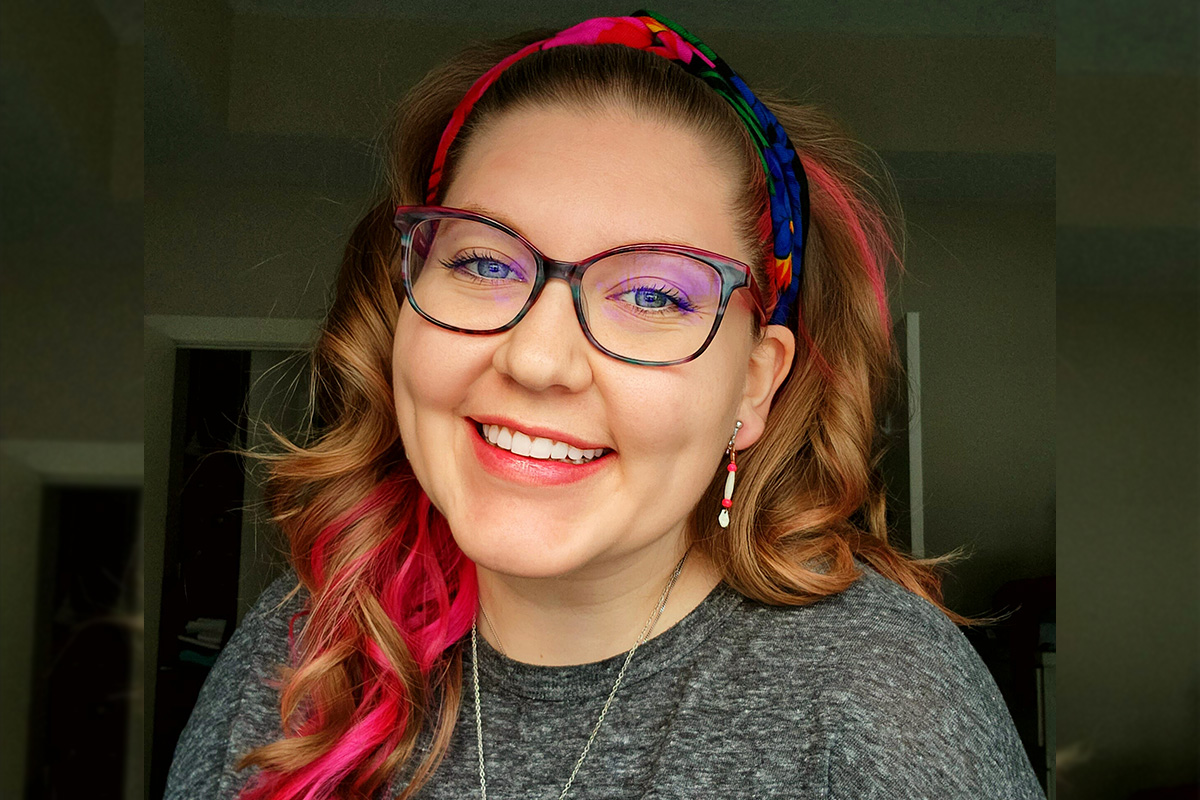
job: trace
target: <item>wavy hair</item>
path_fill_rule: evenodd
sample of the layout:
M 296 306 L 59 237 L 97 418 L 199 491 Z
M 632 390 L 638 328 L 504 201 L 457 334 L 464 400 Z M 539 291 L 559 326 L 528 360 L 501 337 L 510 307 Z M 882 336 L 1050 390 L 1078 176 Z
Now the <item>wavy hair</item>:
M 474 567 L 456 546 L 447 525 L 414 478 L 402 448 L 393 403 L 391 352 L 403 292 L 394 279 L 399 239 L 391 224 L 395 205 L 422 203 L 438 140 L 456 105 L 477 77 L 508 54 L 555 31 L 536 30 L 512 38 L 473 44 L 425 76 L 403 99 L 384 135 L 385 175 L 373 204 L 352 232 L 337 279 L 336 294 L 312 354 L 313 398 L 326 422 L 296 443 L 278 435 L 279 451 L 258 455 L 270 462 L 265 490 L 272 516 L 288 539 L 291 561 L 308 596 L 303 629 L 293 637 L 293 663 L 283 670 L 280 710 L 284 737 L 251 751 L 237 766 L 257 768 L 241 800 L 369 798 L 396 776 L 406 799 L 427 782 L 444 756 L 457 718 L 462 688 L 461 640 L 471 625 L 477 598 Z M 821 110 L 772 93 L 758 92 L 792 138 L 810 181 L 811 216 L 800 302 L 791 322 L 798 341 L 791 372 L 774 399 L 763 436 L 739 457 L 739 512 L 724 530 L 703 510 L 718 506 L 725 473 L 719 470 L 688 520 L 691 543 L 710 557 L 729 585 L 750 598 L 775 605 L 806 605 L 844 590 L 860 575 L 855 558 L 934 604 L 958 625 L 976 624 L 943 606 L 938 569 L 956 554 L 921 561 L 897 551 L 888 543 L 885 490 L 877 468 L 881 442 L 877 419 L 899 383 L 898 356 L 891 338 L 884 275 L 899 264 L 889 185 L 872 178 L 872 157 Z M 697 133 L 740 188 L 731 216 L 747 251 L 761 255 L 752 267 L 761 286 L 771 257 L 771 224 L 764 173 L 748 133 L 733 109 L 704 83 L 659 56 L 618 45 L 558 48 L 528 56 L 507 70 L 478 103 L 447 158 L 443 192 L 466 145 L 500 115 L 513 109 L 564 106 L 585 111 L 620 107 Z

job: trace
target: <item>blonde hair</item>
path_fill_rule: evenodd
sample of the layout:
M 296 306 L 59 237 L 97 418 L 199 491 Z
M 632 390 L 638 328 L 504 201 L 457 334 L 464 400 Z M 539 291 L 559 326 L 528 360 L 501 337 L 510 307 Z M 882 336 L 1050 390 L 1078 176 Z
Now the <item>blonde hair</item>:
M 314 393 L 327 425 L 300 444 L 281 439 L 283 451 L 272 455 L 266 491 L 274 518 L 288 538 L 295 571 L 309 594 L 307 621 L 281 693 L 285 738 L 254 750 L 240 763 L 263 768 L 242 797 L 368 797 L 400 769 L 408 798 L 428 779 L 444 756 L 457 715 L 462 681 L 460 647 L 467 605 L 474 614 L 474 574 L 411 473 L 399 439 L 391 381 L 393 334 L 403 296 L 393 274 L 399 239 L 391 223 L 396 204 L 422 204 L 436 146 L 454 108 L 478 76 L 521 46 L 554 33 L 538 29 L 510 39 L 474 44 L 428 74 L 403 99 L 386 134 L 386 184 L 348 242 L 334 299 L 313 354 Z M 710 557 L 728 584 L 749 598 L 776 605 L 808 605 L 847 588 L 860 575 L 855 558 L 935 605 L 957 624 L 976 624 L 943 606 L 937 569 L 954 556 L 916 560 L 889 545 L 876 420 L 900 376 L 881 276 L 899 265 L 886 185 L 871 177 L 869 153 L 846 135 L 830 115 L 761 90 L 757 95 L 786 128 L 810 179 L 811 215 L 791 372 L 773 401 L 762 438 L 739 456 L 737 513 L 728 529 L 717 527 L 712 509 L 719 505 L 725 472 L 718 472 L 688 520 L 692 544 Z M 566 105 L 575 108 L 621 107 L 683 126 L 709 141 L 714 156 L 739 182 L 732 218 L 747 251 L 761 255 L 752 267 L 761 287 L 771 255 L 770 217 L 762 165 L 743 124 L 731 107 L 705 84 L 659 56 L 616 44 L 541 51 L 514 64 L 479 101 L 447 157 L 443 188 L 450 185 L 463 148 L 500 115 L 514 109 Z M 429 725 L 430 745 L 418 759 L 418 735 Z M 426 570 L 413 580 L 412 560 L 420 552 Z M 439 623 L 439 639 L 416 636 Z M 410 583 L 395 583 L 401 560 Z M 420 591 L 424 601 L 406 600 L 404 593 Z

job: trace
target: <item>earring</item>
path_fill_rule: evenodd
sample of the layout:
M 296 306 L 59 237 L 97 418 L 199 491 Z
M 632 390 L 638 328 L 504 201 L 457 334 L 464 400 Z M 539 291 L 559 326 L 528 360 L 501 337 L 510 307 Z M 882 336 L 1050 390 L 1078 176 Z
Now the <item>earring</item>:
M 729 441 L 727 452 L 729 456 L 729 463 L 727 467 L 727 476 L 724 491 L 724 496 L 721 503 L 722 509 L 719 514 L 718 520 L 721 528 L 728 528 L 730 521 L 730 509 L 732 505 L 732 494 L 734 489 L 736 472 L 736 453 L 734 446 L 737 434 L 743 424 L 739 419 L 736 423 L 734 432 Z

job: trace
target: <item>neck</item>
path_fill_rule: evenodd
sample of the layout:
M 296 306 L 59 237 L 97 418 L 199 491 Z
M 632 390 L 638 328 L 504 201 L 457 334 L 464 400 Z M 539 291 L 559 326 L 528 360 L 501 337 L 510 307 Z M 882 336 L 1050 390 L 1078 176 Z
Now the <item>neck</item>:
M 511 659 L 528 664 L 548 666 L 565 666 L 597 662 L 626 652 L 633 647 L 655 609 L 683 553 L 683 548 L 660 546 L 650 552 L 588 568 L 570 576 L 550 578 L 520 578 L 478 567 L 481 605 L 487 615 L 479 614 L 478 631 L 488 643 Z M 721 580 L 712 564 L 693 548 L 686 560 L 659 619 L 647 636 L 647 640 L 666 631 L 694 609 Z

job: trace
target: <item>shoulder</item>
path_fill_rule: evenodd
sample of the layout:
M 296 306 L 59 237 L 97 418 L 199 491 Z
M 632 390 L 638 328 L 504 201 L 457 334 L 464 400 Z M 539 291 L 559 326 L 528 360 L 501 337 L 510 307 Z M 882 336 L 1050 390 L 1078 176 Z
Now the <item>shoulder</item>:
M 303 610 L 307 595 L 302 589 L 297 592 L 298 580 L 290 570 L 269 586 L 244 618 L 208 674 L 188 722 L 178 741 L 169 774 L 165 800 L 201 797 L 212 798 L 233 798 L 248 775 L 236 772 L 236 762 L 251 749 L 281 737 L 278 697 L 279 671 L 290 662 L 289 627 L 294 616 Z
M 277 641 L 279 634 L 287 638 L 293 618 L 304 611 L 309 596 L 293 571 L 288 569 L 268 586 L 246 614 L 239 627 L 247 636 L 255 636 L 272 642 Z
M 861 706 L 894 707 L 904 697 L 913 702 L 947 704 L 973 702 L 983 693 L 993 705 L 1001 699 L 989 672 L 960 629 L 935 605 L 860 563 L 860 577 L 844 591 L 806 606 L 782 607 L 744 600 L 739 622 L 741 646 L 755 651 L 753 661 L 766 671 L 805 676 L 800 690 L 809 695 L 819 689 L 827 702 L 843 701 Z
M 743 622 L 756 645 L 766 650 L 776 650 L 789 659 L 800 653 L 808 653 L 803 658 L 820 664 L 840 676 L 873 675 L 882 666 L 900 667 L 912 659 L 924 663 L 937 662 L 948 667 L 974 666 L 974 651 L 957 626 L 933 604 L 881 575 L 859 561 L 859 578 L 844 591 L 806 606 L 773 606 L 746 599 L 743 604 Z
M 247 613 L 221 654 L 205 682 L 204 692 L 230 697 L 236 694 L 244 698 L 247 684 L 272 680 L 277 677 L 278 667 L 288 664 L 290 657 L 289 632 L 294 618 L 304 610 L 307 594 L 300 585 L 293 571 L 289 570 L 273 581 Z
M 845 591 L 808 606 L 782 608 L 745 600 L 747 645 L 756 651 L 754 660 L 779 679 L 777 701 L 816 722 L 828 762 L 829 798 L 919 797 L 944 798 L 998 796 L 1035 799 L 1042 796 L 1010 714 L 990 672 L 960 629 L 936 606 L 860 563 L 861 577 Z

